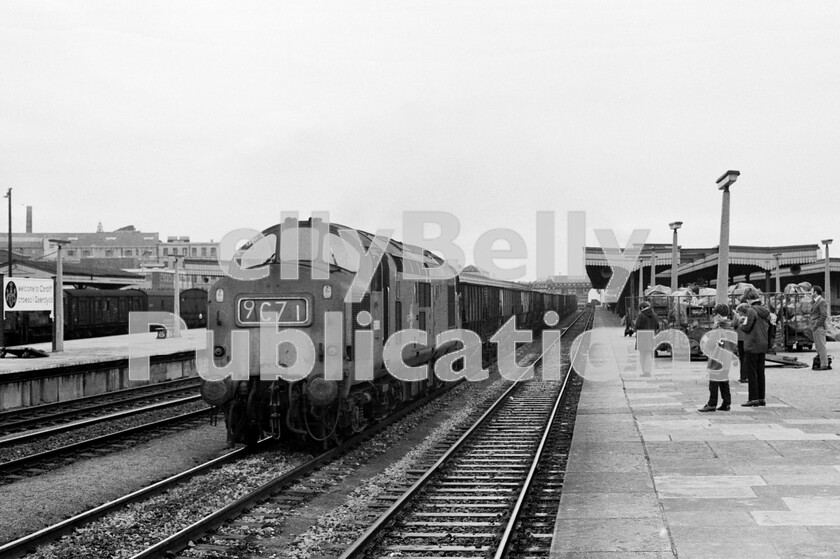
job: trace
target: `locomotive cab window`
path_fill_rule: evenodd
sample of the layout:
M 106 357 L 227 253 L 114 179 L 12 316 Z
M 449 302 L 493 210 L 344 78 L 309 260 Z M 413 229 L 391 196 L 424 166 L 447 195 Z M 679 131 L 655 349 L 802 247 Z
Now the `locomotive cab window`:
M 304 261 L 320 260 L 330 265 L 335 266 L 351 272 L 358 272 L 360 264 L 360 256 L 357 248 L 337 234 L 332 232 L 325 235 L 320 248 L 313 251 L 313 238 L 318 231 L 307 227 L 299 227 L 283 232 L 279 249 L 281 261 L 290 262 L 295 260 Z M 240 265 L 244 268 L 253 268 L 266 265 L 276 260 L 277 244 L 277 233 L 267 233 L 261 238 L 244 246 L 237 255 Z
M 355 272 L 359 271 L 360 257 L 358 250 L 338 235 L 334 233 L 328 233 L 322 241 L 321 245 L 320 254 L 313 254 L 313 236 L 318 234 L 317 230 L 304 227 L 286 231 L 281 239 L 280 256 L 282 261 L 294 259 L 294 248 L 296 242 L 298 253 L 297 257 L 301 261 L 315 261 L 320 260 L 348 271 Z

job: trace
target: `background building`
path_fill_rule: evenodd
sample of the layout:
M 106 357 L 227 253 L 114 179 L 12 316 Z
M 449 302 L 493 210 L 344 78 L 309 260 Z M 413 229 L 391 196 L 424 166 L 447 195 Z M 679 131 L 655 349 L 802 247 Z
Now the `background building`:
M 41 262 L 54 264 L 58 247 L 48 239 L 65 239 L 71 242 L 64 247 L 63 259 L 68 265 L 79 264 L 83 267 L 99 270 L 126 271 L 146 277 L 147 288 L 164 289 L 173 287 L 172 281 L 174 262 L 179 258 L 181 284 L 182 288 L 199 287 L 207 289 L 222 273 L 217 261 L 219 244 L 211 240 L 207 242 L 192 242 L 189 236 L 168 236 L 165 242 L 161 241 L 159 233 L 138 231 L 132 224 L 113 231 L 105 231 L 99 222 L 96 232 L 32 232 L 32 207 L 27 207 L 26 232 L 12 232 L 12 251 L 15 261 L 22 260 L 36 265 Z M 7 255 L 8 233 L 0 233 L 0 246 Z M 169 270 L 153 278 L 151 272 Z

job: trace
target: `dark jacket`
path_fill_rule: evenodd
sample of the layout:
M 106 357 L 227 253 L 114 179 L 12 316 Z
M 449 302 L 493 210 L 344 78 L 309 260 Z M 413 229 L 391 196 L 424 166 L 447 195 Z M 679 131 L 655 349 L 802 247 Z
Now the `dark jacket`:
M 755 300 L 747 311 L 746 322 L 739 328 L 745 333 L 744 346 L 744 351 L 747 353 L 757 354 L 766 353 L 769 347 L 768 340 L 770 313 L 769 309 L 760 304 L 760 300 Z
M 639 313 L 639 314 L 636 318 L 634 325 L 636 331 L 643 330 L 650 330 L 657 331 L 659 328 L 659 322 L 657 317 L 652 308 L 648 307 Z
M 822 296 L 818 296 L 815 300 L 812 306 L 809 321 L 809 326 L 812 331 L 821 328 L 825 328 L 828 315 L 827 312 L 827 302 Z

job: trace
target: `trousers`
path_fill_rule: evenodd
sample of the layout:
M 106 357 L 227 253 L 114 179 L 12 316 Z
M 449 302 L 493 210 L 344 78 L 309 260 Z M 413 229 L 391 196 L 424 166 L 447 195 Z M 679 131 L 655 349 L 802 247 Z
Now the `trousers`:
M 747 375 L 749 400 L 765 400 L 765 353 L 755 353 L 745 352 L 745 357 L 744 362 Z
M 826 332 L 825 328 L 818 328 L 813 331 L 813 338 L 820 361 L 820 366 L 825 368 L 829 364 L 827 355 L 826 340 Z
M 709 394 L 710 392 L 709 400 L 707 405 L 713 407 L 717 407 L 718 395 L 718 390 L 720 393 L 723 406 L 731 406 L 731 394 L 729 382 L 709 381 Z
M 744 344 L 744 340 L 738 340 L 738 350 L 737 348 L 739 363 L 739 380 L 745 382 L 749 381 L 746 375 L 746 370 L 744 362 L 745 356 Z

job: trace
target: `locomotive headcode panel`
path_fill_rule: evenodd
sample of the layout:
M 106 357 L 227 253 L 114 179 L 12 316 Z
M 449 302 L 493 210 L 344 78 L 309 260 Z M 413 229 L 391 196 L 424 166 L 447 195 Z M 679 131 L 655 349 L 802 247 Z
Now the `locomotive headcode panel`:
M 244 326 L 258 326 L 262 323 L 273 322 L 281 326 L 308 326 L 311 322 L 311 305 L 309 296 L 290 296 L 286 297 L 240 297 L 237 306 L 237 324 Z

